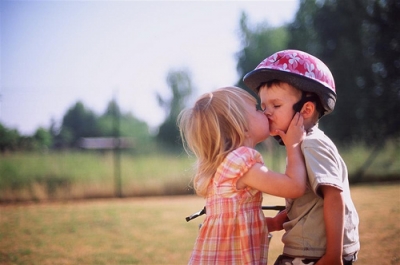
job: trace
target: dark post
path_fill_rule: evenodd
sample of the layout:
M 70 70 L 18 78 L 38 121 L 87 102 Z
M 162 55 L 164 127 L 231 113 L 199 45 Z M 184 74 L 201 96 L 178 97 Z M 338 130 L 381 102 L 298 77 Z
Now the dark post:
M 121 170 L 121 151 L 120 130 L 120 112 L 118 108 L 116 96 L 114 94 L 114 106 L 113 110 L 114 114 L 113 124 L 114 130 L 114 163 L 115 185 L 115 195 L 120 198 L 122 197 L 122 191 Z

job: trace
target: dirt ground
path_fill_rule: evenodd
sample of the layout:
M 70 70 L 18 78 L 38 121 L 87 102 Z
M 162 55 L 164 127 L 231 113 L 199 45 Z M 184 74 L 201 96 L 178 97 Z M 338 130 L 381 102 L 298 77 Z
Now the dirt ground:
M 141 264 L 186 264 L 197 235 L 198 227 L 204 216 L 187 223 L 185 217 L 202 208 L 204 200 L 196 196 L 174 196 L 172 197 L 157 197 L 90 200 L 0 205 L 0 264 Z M 360 233 L 361 249 L 357 264 L 372 264 L 389 265 L 400 264 L 400 183 L 392 183 L 351 186 L 352 197 L 360 217 Z M 271 265 L 282 249 L 281 237 L 283 232 L 274 232 L 269 251 L 269 263 Z M 283 205 L 283 199 L 265 195 L 263 205 Z M 264 211 L 265 215 L 275 216 L 275 211 Z

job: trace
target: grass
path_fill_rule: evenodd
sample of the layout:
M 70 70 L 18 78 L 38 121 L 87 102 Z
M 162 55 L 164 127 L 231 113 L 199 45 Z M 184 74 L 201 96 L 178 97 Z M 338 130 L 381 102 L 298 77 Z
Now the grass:
M 121 189 L 124 196 L 162 195 L 175 194 L 187 194 L 192 191 L 187 188 L 192 176 L 191 167 L 193 160 L 186 155 L 158 154 L 139 156 L 127 154 L 122 154 L 118 165 L 112 152 L 99 153 L 95 152 L 63 152 L 61 153 L 15 153 L 3 155 L 0 160 L 0 202 L 25 201 L 29 200 L 40 201 L 51 199 L 72 199 L 113 197 L 115 193 L 115 180 L 117 175 L 121 178 L 122 185 Z M 120 176 L 115 173 L 116 167 L 120 169 Z
M 379 177 L 390 177 L 399 179 L 400 171 L 400 165 L 399 161 L 400 157 L 400 139 L 385 142 L 383 145 L 378 147 L 377 152 L 374 157 L 373 148 L 363 144 L 354 144 L 350 146 L 339 148 L 341 154 L 348 167 L 349 173 L 351 176 L 356 177 L 355 175 L 360 172 L 360 169 L 364 169 L 363 175 L 366 180 L 370 179 L 379 180 Z M 369 160 L 372 155 L 373 159 Z
M 112 152 L 103 152 L 75 151 L 73 152 L 26 153 L 12 153 L 0 155 L 0 203 L 23 201 L 31 201 L 62 200 L 92 198 L 108 198 L 116 196 L 118 188 L 116 179 L 121 179 L 121 189 L 123 197 L 140 196 L 151 196 L 193 194 L 193 190 L 189 188 L 193 173 L 192 166 L 195 158 L 189 157 L 184 153 L 158 153 L 138 155 L 123 152 L 118 161 Z M 377 156 L 365 169 L 362 180 L 400 180 L 400 174 L 400 141 L 393 140 L 386 143 Z M 371 153 L 371 149 L 364 145 L 358 144 L 350 147 L 340 148 L 340 152 L 347 164 L 351 180 L 368 159 Z M 274 170 L 283 172 L 285 168 L 285 153 L 283 148 L 277 146 L 274 142 L 266 141 L 265 145 L 259 146 L 266 165 Z
M 189 195 L 185 196 L 108 199 L 38 203 L 25 203 L 0 205 L 0 265 L 22 264 L 59 265 L 66 264 L 187 264 L 197 234 L 198 228 L 204 217 L 200 217 L 187 223 L 184 218 L 203 207 L 204 200 L 196 196 Z M 352 186 L 351 190 L 353 199 L 360 216 L 360 224 L 361 250 L 357 264 L 374 264 L 387 265 L 400 264 L 400 205 L 400 182 L 377 185 L 362 185 Z M 282 232 L 274 232 L 269 251 L 269 265 L 273 262 L 282 249 L 280 239 Z M 283 205 L 283 199 L 269 196 L 264 196 L 264 205 Z M 266 215 L 274 215 L 276 212 L 264 211 Z

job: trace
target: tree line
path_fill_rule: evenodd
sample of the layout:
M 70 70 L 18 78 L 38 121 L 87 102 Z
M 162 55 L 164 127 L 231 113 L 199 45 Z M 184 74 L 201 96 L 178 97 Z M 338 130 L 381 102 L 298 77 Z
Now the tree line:
M 134 152 L 150 152 L 156 149 L 164 148 L 170 151 L 181 150 L 181 143 L 178 130 L 176 124 L 176 118 L 180 112 L 184 107 L 188 97 L 193 93 L 193 88 L 190 73 L 188 69 L 170 70 L 167 74 L 166 81 L 171 93 L 170 96 L 162 96 L 157 93 L 157 99 L 160 107 L 164 109 L 166 115 L 166 119 L 159 127 L 156 133 L 151 133 L 147 123 L 138 119 L 134 115 L 129 112 L 123 112 L 115 100 L 111 100 L 108 104 L 103 114 L 99 115 L 85 106 L 83 102 L 79 101 L 72 105 L 65 113 L 59 126 L 53 120 L 49 128 L 39 127 L 32 136 L 27 136 L 22 135 L 15 129 L 9 129 L 0 123 L 0 152 L 25 150 L 23 151 L 46 150 L 59 150 L 80 148 L 82 138 L 110 137 L 117 138 L 124 137 L 132 139 Z
M 265 24 L 249 27 L 247 17 L 243 14 L 240 23 L 240 37 L 242 44 L 242 49 L 237 53 L 238 63 L 237 68 L 239 76 L 238 86 L 245 87 L 241 79 L 243 75 L 255 68 L 262 59 L 281 49 L 299 49 L 314 55 L 327 64 L 334 76 L 338 98 L 334 112 L 321 120 L 320 125 L 329 136 L 339 143 L 348 144 L 358 140 L 370 144 L 380 144 L 387 139 L 392 138 L 398 139 L 400 135 L 400 22 L 398 15 L 400 11 L 400 1 L 396 0 L 381 1 L 377 0 L 300 0 L 300 5 L 295 17 L 294 21 L 283 27 L 272 28 Z
M 50 128 L 45 128 L 41 127 L 36 130 L 33 135 L 29 136 L 20 135 L 18 131 L 14 129 L 10 129 L 0 124 L 0 151 L 37 150 L 62 149 L 73 148 L 79 147 L 80 140 L 84 137 L 133 137 L 136 139 L 135 144 L 140 146 L 148 144 L 151 140 L 148 125 L 144 122 L 137 119 L 130 113 L 123 113 L 115 100 L 111 100 L 103 114 L 99 115 L 88 108 L 79 100 L 68 109 L 62 119 L 60 126 L 57 126 L 56 122 L 52 121 Z M 118 120 L 118 127 L 115 125 Z
M 400 12 L 400 2 L 396 0 L 322 0 L 300 0 L 299 8 L 293 21 L 280 27 L 270 27 L 266 21 L 251 26 L 246 13 L 242 13 L 239 23 L 238 37 L 241 42 L 240 50 L 236 53 L 238 79 L 237 86 L 247 89 L 242 80 L 244 75 L 255 68 L 262 60 L 277 51 L 285 49 L 298 49 L 311 53 L 326 63 L 334 75 L 338 97 L 334 112 L 321 120 L 320 125 L 325 132 L 339 144 L 348 144 L 355 141 L 378 145 L 388 138 L 400 139 L 400 21 L 397 16 Z M 148 124 L 139 120 L 129 113 L 122 113 L 115 101 L 111 101 L 103 115 L 98 115 L 84 106 L 82 102 L 78 102 L 66 112 L 59 127 L 54 124 L 48 128 L 40 128 L 31 136 L 22 136 L 15 130 L 6 128 L 0 124 L 0 151 L 11 150 L 26 150 L 45 148 L 75 148 L 81 137 L 124 136 L 135 137 L 139 150 L 147 150 L 152 144 L 157 143 L 170 149 L 180 148 L 179 132 L 176 125 L 176 117 L 194 91 L 188 69 L 170 70 L 166 79 L 170 90 L 170 97 L 157 96 L 159 104 L 165 111 L 167 117 L 154 135 L 149 133 Z M 115 124 L 116 116 L 120 125 L 117 130 Z

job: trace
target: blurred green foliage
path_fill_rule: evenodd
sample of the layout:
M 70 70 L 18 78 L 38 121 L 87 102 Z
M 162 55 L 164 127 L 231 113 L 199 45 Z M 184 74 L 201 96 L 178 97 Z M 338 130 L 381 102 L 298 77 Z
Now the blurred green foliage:
M 356 0 L 352 1 L 342 0 L 300 0 L 299 9 L 296 14 L 294 21 L 283 27 L 273 29 L 263 22 L 255 27 L 249 27 L 246 16 L 242 15 L 239 35 L 242 45 L 241 50 L 238 54 L 238 60 L 237 67 L 240 80 L 237 85 L 245 87 L 241 79 L 246 73 L 252 70 L 265 58 L 279 50 L 288 49 L 299 49 L 314 55 L 322 60 L 331 70 L 335 79 L 338 98 L 334 112 L 320 121 L 321 128 L 336 142 L 345 144 L 362 141 L 370 145 L 382 145 L 388 138 L 395 139 L 400 137 L 400 124 L 398 116 L 400 112 L 400 21 L 398 17 L 400 10 L 400 2 L 396 0 L 381 1 L 377 0 Z

